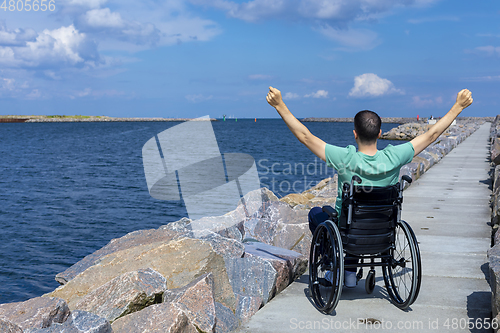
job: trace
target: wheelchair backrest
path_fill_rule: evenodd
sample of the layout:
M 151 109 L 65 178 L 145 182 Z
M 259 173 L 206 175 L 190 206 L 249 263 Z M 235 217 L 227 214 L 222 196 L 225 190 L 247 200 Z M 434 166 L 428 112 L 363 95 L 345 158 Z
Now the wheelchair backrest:
M 400 187 L 399 183 L 395 185 L 384 187 L 374 187 L 354 186 L 352 198 L 349 194 L 351 191 L 344 191 L 343 196 L 342 215 L 345 219 L 341 226 L 341 233 L 345 251 L 356 255 L 367 254 L 371 255 L 387 251 L 391 247 L 394 240 L 394 229 L 398 218 L 398 214 L 400 199 L 399 193 Z

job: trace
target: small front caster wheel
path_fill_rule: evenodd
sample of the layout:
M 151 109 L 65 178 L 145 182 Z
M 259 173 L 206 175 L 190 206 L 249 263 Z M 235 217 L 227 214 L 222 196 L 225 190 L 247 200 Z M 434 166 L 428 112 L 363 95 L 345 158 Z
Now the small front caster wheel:
M 365 288 L 367 293 L 370 294 L 374 291 L 375 285 L 375 272 L 372 268 L 367 275 L 365 282 Z

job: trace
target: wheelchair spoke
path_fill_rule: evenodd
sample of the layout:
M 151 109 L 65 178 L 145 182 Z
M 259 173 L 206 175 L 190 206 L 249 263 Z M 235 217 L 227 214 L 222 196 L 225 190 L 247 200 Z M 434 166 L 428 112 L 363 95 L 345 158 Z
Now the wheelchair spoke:
M 399 308 L 406 308 L 415 300 L 418 290 L 420 275 L 419 257 L 417 257 L 416 243 L 407 224 L 403 222 L 395 228 L 395 237 L 394 248 L 392 251 L 392 258 L 389 262 L 388 266 L 383 267 L 384 280 L 386 284 L 389 295 Z

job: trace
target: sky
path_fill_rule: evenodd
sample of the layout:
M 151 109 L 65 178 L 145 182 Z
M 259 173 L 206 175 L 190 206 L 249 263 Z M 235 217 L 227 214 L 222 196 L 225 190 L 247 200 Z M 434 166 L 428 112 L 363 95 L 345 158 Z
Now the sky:
M 467 1 L 461 0 L 261 0 L 243 1 L 221 0 L 134 0 L 0 0 L 0 78 L 0 114 L 23 115 L 101 115 L 116 117 L 202 117 L 275 118 L 279 115 L 265 100 L 269 85 L 279 89 L 287 105 L 296 117 L 352 117 L 358 110 L 371 109 L 384 117 L 443 116 L 453 105 L 458 91 L 465 88 L 472 91 L 474 102 L 460 116 L 494 116 L 500 112 L 497 94 L 500 90 L 500 0 Z

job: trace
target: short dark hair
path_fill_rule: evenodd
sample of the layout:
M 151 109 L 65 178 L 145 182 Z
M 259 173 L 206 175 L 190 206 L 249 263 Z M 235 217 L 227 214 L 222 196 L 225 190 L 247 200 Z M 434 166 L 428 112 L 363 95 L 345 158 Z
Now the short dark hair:
M 354 127 L 358 136 L 359 140 L 364 143 L 371 143 L 375 142 L 378 138 L 380 132 L 381 126 L 381 119 L 375 112 L 368 110 L 364 110 L 359 112 L 358 112 L 354 118 Z

